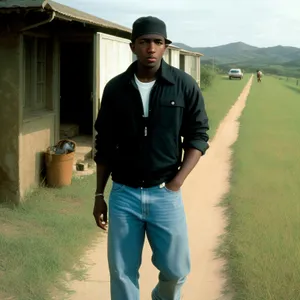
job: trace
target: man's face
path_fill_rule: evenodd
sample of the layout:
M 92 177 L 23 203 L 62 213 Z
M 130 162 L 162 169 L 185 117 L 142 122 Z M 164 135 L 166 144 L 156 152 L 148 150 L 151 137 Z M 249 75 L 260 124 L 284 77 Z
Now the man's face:
M 144 35 L 136 39 L 135 42 L 130 45 L 133 53 L 137 56 L 138 60 L 144 67 L 151 68 L 155 67 L 159 65 L 160 65 L 161 60 L 167 47 L 164 37 L 163 37 L 159 35 L 154 35 L 150 34 L 152 35 Z

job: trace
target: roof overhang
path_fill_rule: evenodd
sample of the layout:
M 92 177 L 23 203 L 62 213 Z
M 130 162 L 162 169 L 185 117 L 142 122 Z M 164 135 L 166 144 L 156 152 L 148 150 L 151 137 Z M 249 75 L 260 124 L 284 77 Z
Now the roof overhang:
M 49 12 L 48 17 L 45 21 L 29 26 L 25 29 L 36 27 L 53 21 L 55 19 L 78 22 L 100 28 L 104 28 L 112 30 L 116 30 L 120 32 L 130 38 L 131 33 L 131 29 L 121 25 L 108 21 L 87 13 L 81 11 L 65 5 L 61 4 L 51 0 L 0 0 L 0 12 L 7 12 L 24 10 L 35 10 L 45 12 Z M 202 53 L 185 50 L 171 44 L 168 48 L 180 51 L 180 54 L 199 57 L 204 56 Z
M 48 1 L 46 0 L 1 0 L 0 3 L 0 9 L 9 9 L 28 8 L 44 8 Z
M 194 52 L 182 49 L 181 48 L 180 53 L 184 55 L 195 56 L 200 57 L 205 55 L 199 52 Z
M 91 25 L 97 27 L 110 29 L 120 31 L 128 35 L 131 35 L 131 30 L 124 26 L 105 20 L 84 12 L 78 10 L 51 0 L 0 0 L 0 12 L 9 13 L 14 11 L 27 10 L 33 10 L 45 12 L 49 12 L 56 19 L 60 19 L 68 21 L 73 21 Z

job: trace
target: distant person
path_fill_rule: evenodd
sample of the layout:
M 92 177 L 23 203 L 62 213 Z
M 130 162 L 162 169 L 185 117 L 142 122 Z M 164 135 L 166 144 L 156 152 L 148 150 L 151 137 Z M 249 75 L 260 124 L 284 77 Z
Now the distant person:
M 104 90 L 100 109 L 95 126 L 97 132 L 95 161 L 97 165 L 97 185 L 95 197 L 94 214 L 97 225 L 106 231 L 107 226 L 107 205 L 104 199 L 104 188 L 111 173 L 113 184 L 109 201 L 108 254 L 111 288 L 111 300 L 140 300 L 139 281 L 139 273 L 145 236 L 148 239 L 153 253 L 152 262 L 160 272 L 159 281 L 152 293 L 152 300 L 179 300 L 181 296 L 181 288 L 190 270 L 190 258 L 187 227 L 181 188 L 185 180 L 208 148 L 208 120 L 202 94 L 196 81 L 188 74 L 167 64 L 162 58 L 171 41 L 167 39 L 166 26 L 164 22 L 154 17 L 142 17 L 134 22 L 130 47 L 138 59 L 126 71 L 109 81 Z M 184 156 L 182 160 L 183 148 Z
M 262 72 L 259 70 L 257 70 L 257 82 L 260 83 L 261 82 Z

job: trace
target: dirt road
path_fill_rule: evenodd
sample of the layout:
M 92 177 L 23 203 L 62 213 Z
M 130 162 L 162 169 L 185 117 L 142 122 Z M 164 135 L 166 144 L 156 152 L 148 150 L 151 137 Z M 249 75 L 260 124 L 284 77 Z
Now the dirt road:
M 245 105 L 253 79 L 252 76 L 240 96 L 225 118 L 221 123 L 214 139 L 211 143 L 210 148 L 187 180 L 183 188 L 183 196 L 188 222 L 192 264 L 192 271 L 184 288 L 183 295 L 183 300 L 213 300 L 222 299 L 222 289 L 225 281 L 221 273 L 224 261 L 215 258 L 214 251 L 218 245 L 218 237 L 224 233 L 225 222 L 222 209 L 217 206 L 229 189 L 231 146 L 237 140 L 239 126 L 238 119 Z M 82 282 L 74 281 L 69 287 L 76 292 L 70 300 L 109 300 L 109 276 L 106 258 L 106 239 L 99 240 L 94 248 L 87 253 L 85 260 L 90 266 L 87 280 Z M 150 300 L 151 289 L 156 285 L 158 272 L 151 264 L 151 252 L 147 243 L 144 250 L 141 272 L 141 300 Z

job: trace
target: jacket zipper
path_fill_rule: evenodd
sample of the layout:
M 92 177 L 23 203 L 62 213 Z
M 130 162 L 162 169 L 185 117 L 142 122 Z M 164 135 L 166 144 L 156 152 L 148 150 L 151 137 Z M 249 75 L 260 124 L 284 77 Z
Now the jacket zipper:
M 157 84 L 157 80 L 151 90 L 149 98 L 149 111 L 148 118 L 150 118 L 150 115 L 152 111 L 153 99 L 153 93 L 156 88 Z
M 153 97 L 153 92 L 155 89 L 157 85 L 157 82 L 155 82 L 155 83 L 151 90 L 149 97 L 149 101 L 148 116 L 148 125 L 150 122 L 150 118 L 152 110 L 153 99 L 152 95 Z M 145 136 L 148 136 L 148 129 L 146 125 L 145 128 Z
M 151 90 L 149 98 L 149 102 L 148 117 L 148 124 L 149 122 L 149 121 L 152 109 L 152 97 L 154 89 L 156 88 L 157 82 L 155 82 L 155 83 Z M 145 113 L 143 104 L 143 100 L 142 99 L 139 91 L 135 84 L 134 83 L 134 87 L 137 91 L 139 95 L 140 102 L 142 111 L 142 117 L 145 118 Z M 148 135 L 148 128 L 146 125 L 144 128 L 144 137 L 147 137 Z
M 152 98 L 153 90 L 154 90 L 156 86 L 156 81 L 155 83 L 151 90 L 149 98 L 149 102 L 148 117 L 148 124 L 149 122 L 152 109 Z M 141 97 L 140 93 L 137 87 L 134 82 L 134 84 L 133 85 L 136 90 L 138 93 L 140 101 L 140 104 L 142 112 L 142 117 L 145 118 L 145 113 L 144 108 L 143 101 Z M 148 135 L 148 128 L 147 123 L 144 127 L 144 136 L 143 149 L 145 146 L 146 139 L 145 141 L 145 139 Z M 142 173 L 142 178 L 141 182 L 142 184 L 141 189 L 143 189 L 144 179 L 144 177 Z M 143 157 L 143 164 L 145 167 L 145 163 L 146 159 L 147 158 Z M 143 151 L 144 153 L 144 148 Z

